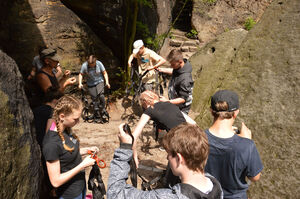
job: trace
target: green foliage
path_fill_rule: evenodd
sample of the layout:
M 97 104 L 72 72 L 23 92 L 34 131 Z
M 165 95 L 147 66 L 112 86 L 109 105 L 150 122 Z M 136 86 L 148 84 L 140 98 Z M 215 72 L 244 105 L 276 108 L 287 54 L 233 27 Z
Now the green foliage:
M 151 36 L 149 29 L 147 25 L 142 23 L 141 21 L 137 21 L 136 24 L 136 32 L 140 34 L 144 40 L 148 37 L 152 37 Z
M 155 51 L 158 51 L 164 40 L 168 35 L 167 33 L 164 33 L 160 35 L 155 35 L 151 34 L 147 25 L 142 23 L 143 22 L 137 21 L 136 25 L 136 29 L 139 34 L 142 38 L 142 39 L 146 45 L 146 46 Z
M 253 28 L 253 27 L 256 23 L 252 17 L 248 17 L 250 18 L 247 18 L 244 24 L 244 28 L 249 31 L 249 30 Z
M 191 30 L 189 31 L 191 32 L 186 33 L 186 37 L 193 39 L 197 39 L 198 32 L 196 31 L 198 30 L 193 29 Z

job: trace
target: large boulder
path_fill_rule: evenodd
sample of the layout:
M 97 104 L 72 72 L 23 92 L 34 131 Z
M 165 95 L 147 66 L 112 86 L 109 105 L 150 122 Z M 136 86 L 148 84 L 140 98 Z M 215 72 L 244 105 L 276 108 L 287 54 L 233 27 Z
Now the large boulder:
M 33 123 L 33 115 L 30 108 L 23 89 L 23 85 L 22 76 L 14 60 L 13 60 L 0 50 L 0 102 L 0 127 L 1 131 L 0 138 L 0 192 L 1 198 L 13 198 L 17 199 L 30 198 L 38 198 L 39 194 L 39 178 L 41 153 L 34 135 L 32 127 Z
M 119 65 L 118 61 L 111 51 L 95 34 L 88 25 L 63 4 L 58 0 L 51 1 L 43 0 L 35 0 L 19 1 L 13 0 L 8 2 L 2 1 L 3 6 L 0 7 L 1 18 L 0 21 L 0 35 L 5 36 L 0 38 L 0 47 L 17 62 L 21 72 L 24 75 L 30 71 L 33 57 L 38 54 L 38 46 L 43 45 L 57 49 L 58 53 L 62 57 L 61 64 L 64 68 L 79 71 L 82 62 L 86 55 L 93 53 L 101 60 L 108 69 L 115 68 Z
M 240 113 L 235 125 L 240 126 L 240 122 L 244 121 L 248 127 L 252 130 L 254 140 L 257 146 L 263 162 L 264 166 L 262 173 L 261 180 L 251 185 L 249 198 L 294 198 L 298 191 L 300 175 L 299 170 L 300 160 L 299 156 L 300 146 L 299 144 L 300 138 L 298 131 L 300 124 L 300 99 L 300 58 L 299 54 L 300 48 L 300 23 L 299 18 L 300 0 L 291 0 L 287 1 L 275 0 L 266 11 L 259 22 L 247 35 L 238 48 L 232 52 L 231 59 L 225 59 L 223 64 L 213 58 L 205 63 L 202 63 L 201 56 L 213 56 L 206 53 L 212 48 L 201 51 L 191 59 L 192 64 L 194 67 L 194 75 L 197 77 L 194 92 L 196 92 L 195 98 L 202 97 L 200 101 L 195 100 L 192 107 L 198 114 L 196 121 L 202 128 L 208 128 L 212 121 L 209 110 L 209 100 L 211 95 L 219 89 L 229 89 L 237 91 L 240 97 Z M 208 74 L 211 78 L 205 78 Z M 215 53 L 219 50 L 216 48 Z
M 198 37 L 200 41 L 206 43 L 214 39 L 218 35 L 228 30 L 242 28 L 247 18 L 251 18 L 255 21 L 259 21 L 259 20 L 267 6 L 273 1 L 271 0 L 259 0 L 261 1 L 253 0 L 206 0 L 196 1 L 194 0 L 192 15 L 192 25 L 198 32 Z

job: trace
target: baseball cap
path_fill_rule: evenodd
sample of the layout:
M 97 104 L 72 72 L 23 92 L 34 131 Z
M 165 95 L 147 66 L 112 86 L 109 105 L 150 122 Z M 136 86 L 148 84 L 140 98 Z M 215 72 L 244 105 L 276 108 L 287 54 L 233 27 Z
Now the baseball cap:
M 51 60 L 59 62 L 60 58 L 56 53 L 56 50 L 49 48 L 42 50 L 41 55 L 41 57 L 42 59 L 47 58 L 51 59 Z
M 142 40 L 136 40 L 133 44 L 134 50 L 133 48 L 133 53 L 136 54 L 137 54 L 141 47 L 145 45 L 144 44 Z
M 239 109 L 239 100 L 238 96 L 235 92 L 228 90 L 219 90 L 212 96 L 211 101 L 211 106 L 212 110 L 219 112 L 223 111 L 230 112 L 234 111 L 238 109 Z M 228 106 L 228 109 L 226 110 L 216 110 L 215 104 L 219 102 L 227 102 Z

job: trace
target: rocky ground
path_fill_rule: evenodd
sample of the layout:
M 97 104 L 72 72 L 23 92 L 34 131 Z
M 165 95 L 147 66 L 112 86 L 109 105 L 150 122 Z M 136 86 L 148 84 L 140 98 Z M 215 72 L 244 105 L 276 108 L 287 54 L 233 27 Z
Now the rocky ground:
M 120 99 L 115 102 L 110 104 L 108 111 L 111 117 L 109 123 L 101 124 L 89 123 L 82 121 L 77 125 L 73 129 L 74 133 L 79 136 L 80 142 L 81 147 L 96 146 L 101 150 L 97 155 L 106 162 L 107 167 L 101 170 L 102 176 L 106 187 L 108 180 L 110 165 L 110 163 L 113 157 L 114 150 L 119 147 L 118 132 L 118 127 L 121 123 L 125 122 L 130 124 L 132 131 L 137 123 L 141 111 L 138 106 L 130 107 L 130 100 Z M 144 130 L 138 141 L 138 148 L 140 163 L 147 166 L 162 169 L 166 168 L 167 161 L 166 157 L 167 153 L 164 151 L 159 150 L 160 143 L 154 140 L 156 134 L 153 132 L 152 121 L 144 128 Z M 160 174 L 160 173 L 143 170 L 139 170 L 139 173 L 143 176 L 148 180 L 151 180 Z M 86 169 L 86 178 L 88 179 L 90 169 Z M 138 187 L 140 188 L 141 181 L 139 178 L 139 183 Z M 160 136 L 160 139 L 163 135 L 163 132 Z M 89 190 L 88 193 L 92 193 Z M 130 181 L 127 183 L 131 183 Z

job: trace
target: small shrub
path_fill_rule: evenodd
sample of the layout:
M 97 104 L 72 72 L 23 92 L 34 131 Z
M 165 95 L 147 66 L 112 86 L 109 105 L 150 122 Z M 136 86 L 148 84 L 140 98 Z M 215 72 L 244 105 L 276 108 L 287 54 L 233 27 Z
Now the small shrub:
M 247 18 L 244 24 L 244 28 L 249 31 L 249 30 L 253 28 L 253 27 L 256 23 L 252 17 L 248 17 L 250 18 Z
M 191 30 L 189 31 L 191 32 L 186 33 L 186 37 L 193 39 L 197 39 L 198 38 L 198 34 L 197 30 L 193 29 Z

